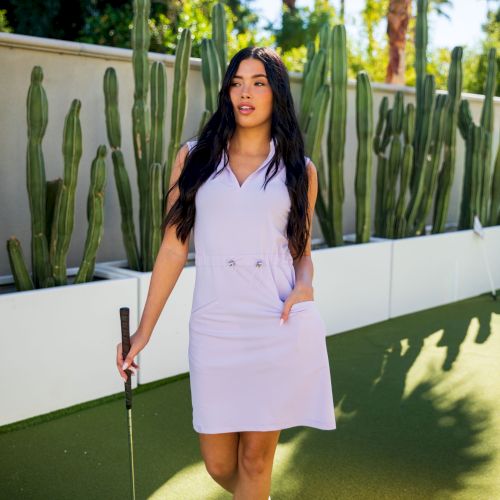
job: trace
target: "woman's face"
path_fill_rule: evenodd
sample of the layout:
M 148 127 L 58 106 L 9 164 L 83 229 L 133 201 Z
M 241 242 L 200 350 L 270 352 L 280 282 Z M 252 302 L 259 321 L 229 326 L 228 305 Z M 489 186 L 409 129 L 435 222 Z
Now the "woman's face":
M 236 123 L 238 126 L 247 127 L 255 127 L 271 120 L 273 95 L 271 87 L 266 76 L 265 66 L 259 59 L 249 58 L 241 61 L 237 70 L 231 82 L 229 91 Z M 248 111 L 239 109 L 243 105 L 249 105 L 252 109 Z

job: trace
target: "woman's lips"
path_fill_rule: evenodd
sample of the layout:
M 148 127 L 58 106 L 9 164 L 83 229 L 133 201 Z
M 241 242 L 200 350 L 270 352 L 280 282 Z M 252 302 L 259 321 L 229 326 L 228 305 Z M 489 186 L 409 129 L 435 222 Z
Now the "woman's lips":
M 238 111 L 242 114 L 246 115 L 251 114 L 254 110 L 255 109 L 251 108 L 242 109 L 238 107 Z

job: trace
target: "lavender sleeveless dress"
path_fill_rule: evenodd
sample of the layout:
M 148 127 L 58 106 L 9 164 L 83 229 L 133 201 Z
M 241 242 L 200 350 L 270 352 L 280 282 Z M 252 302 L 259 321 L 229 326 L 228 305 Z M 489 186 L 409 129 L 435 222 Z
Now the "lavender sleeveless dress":
M 195 198 L 196 211 L 194 234 L 196 275 L 189 326 L 189 364 L 194 430 L 201 433 L 277 430 L 297 426 L 306 426 L 329 430 L 336 428 L 329 363 L 326 346 L 326 326 L 314 301 L 310 300 L 294 304 L 284 325 L 279 324 L 284 301 L 295 285 L 295 273 L 286 235 L 286 229 L 290 200 L 285 183 L 285 166 L 281 161 L 279 173 L 262 189 L 268 163 L 274 155 L 275 145 L 271 139 L 269 154 L 263 164 L 240 184 L 228 165 L 216 178 L 214 173 L 199 189 Z M 224 153 L 216 172 L 222 169 L 225 157 Z M 190 150 L 195 141 L 189 141 Z

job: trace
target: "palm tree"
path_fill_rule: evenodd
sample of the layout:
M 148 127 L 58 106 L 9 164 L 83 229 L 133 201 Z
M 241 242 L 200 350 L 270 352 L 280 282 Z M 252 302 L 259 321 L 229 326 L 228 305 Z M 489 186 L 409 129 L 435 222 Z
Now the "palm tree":
M 406 41 L 409 21 L 411 18 L 411 12 L 412 0 L 390 0 L 387 16 L 387 33 L 389 41 L 389 60 L 386 75 L 386 83 L 405 84 L 405 55 Z M 442 7 L 448 7 L 452 5 L 452 0 L 431 0 L 429 3 L 429 9 L 434 9 L 437 14 L 450 19 L 449 15 L 443 11 Z

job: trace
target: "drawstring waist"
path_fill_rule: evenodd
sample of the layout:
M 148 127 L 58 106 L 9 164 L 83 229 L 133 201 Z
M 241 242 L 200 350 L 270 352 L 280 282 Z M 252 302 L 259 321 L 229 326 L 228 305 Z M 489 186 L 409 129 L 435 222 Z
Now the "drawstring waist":
M 269 253 L 263 252 L 259 253 L 241 254 L 236 253 L 232 254 L 204 254 L 195 252 L 195 266 L 222 266 L 226 267 L 245 266 L 260 267 L 264 265 L 280 264 L 285 263 L 293 264 L 293 258 L 290 253 L 283 252 L 273 253 Z

